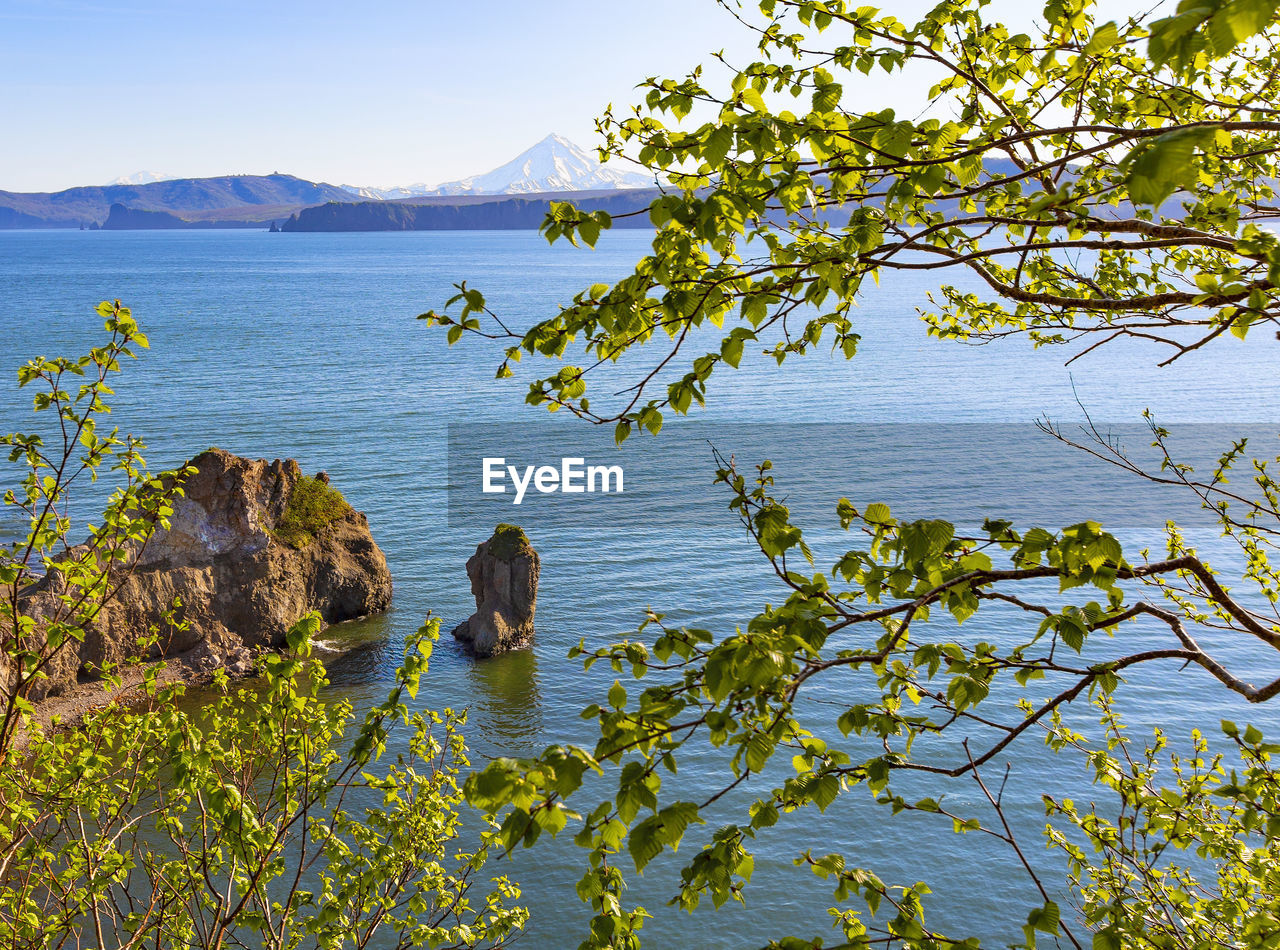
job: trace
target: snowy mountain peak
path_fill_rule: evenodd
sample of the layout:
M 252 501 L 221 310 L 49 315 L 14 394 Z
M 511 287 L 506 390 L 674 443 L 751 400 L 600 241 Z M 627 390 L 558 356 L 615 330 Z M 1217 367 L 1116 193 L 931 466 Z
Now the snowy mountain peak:
M 456 195 L 523 194 L 544 192 L 653 187 L 653 177 L 614 166 L 605 166 L 596 161 L 594 152 L 582 148 L 560 134 L 552 133 L 507 163 L 487 173 L 431 187 L 422 183 L 384 188 L 343 184 L 339 186 L 354 196 L 371 200 L 390 200 L 429 195 Z
M 444 195 L 473 194 L 513 194 L 558 191 L 646 187 L 653 185 L 652 177 L 599 164 L 591 153 L 558 134 L 553 133 L 505 164 L 485 174 L 442 184 L 430 193 Z
M 156 173 L 144 170 L 133 174 L 119 177 L 107 183 L 107 185 L 143 185 L 163 181 L 173 180 L 179 176 Z
M 424 183 L 410 185 L 381 188 L 375 187 L 350 185 L 344 184 L 339 187 L 357 197 L 372 200 L 391 200 L 432 194 L 430 186 Z

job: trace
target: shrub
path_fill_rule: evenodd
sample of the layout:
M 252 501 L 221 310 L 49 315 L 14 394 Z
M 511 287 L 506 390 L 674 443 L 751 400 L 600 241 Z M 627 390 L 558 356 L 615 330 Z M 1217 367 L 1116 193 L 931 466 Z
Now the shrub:
M 334 522 L 346 516 L 352 509 L 341 493 L 330 485 L 316 478 L 304 476 L 297 482 L 288 499 L 284 512 L 272 532 L 276 540 L 298 550 L 307 548 L 323 530 Z
M 489 543 L 489 553 L 500 560 L 509 561 L 530 548 L 531 544 L 521 527 L 505 523 L 500 523 L 495 528 L 494 534 Z

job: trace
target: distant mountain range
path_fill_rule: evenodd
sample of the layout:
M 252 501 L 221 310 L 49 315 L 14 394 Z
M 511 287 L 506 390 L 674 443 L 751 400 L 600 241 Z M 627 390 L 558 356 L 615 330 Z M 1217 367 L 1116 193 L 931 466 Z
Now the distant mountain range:
M 617 228 L 650 228 L 648 206 L 661 192 L 643 175 L 604 168 L 589 153 L 554 134 L 494 171 L 431 188 L 427 193 L 411 193 L 422 186 L 387 189 L 363 189 L 312 182 L 289 175 L 243 175 L 71 188 L 57 193 L 0 193 L 0 229 L 67 228 L 118 230 L 252 228 L 288 231 L 348 231 L 534 229 L 541 225 L 553 200 L 571 200 L 583 209 L 609 211 Z M 1005 177 L 1018 171 L 1007 159 L 987 162 L 987 174 Z M 846 219 L 852 206 L 826 209 L 832 225 Z M 937 203 L 938 211 L 953 212 L 954 199 Z M 147 172 L 129 178 L 140 180 Z
M 350 200 L 350 194 L 337 186 L 313 183 L 290 175 L 275 174 L 268 176 L 247 175 L 161 181 L 147 184 L 77 187 L 54 193 L 13 193 L 0 191 L 0 228 L 74 228 L 105 224 L 112 206 L 118 204 L 131 210 L 163 212 L 191 222 L 219 222 L 223 226 L 254 226 L 287 217 L 297 209 L 330 201 Z
M 654 186 L 651 177 L 604 167 L 588 152 L 559 135 L 551 135 L 507 163 L 487 173 L 429 188 L 423 184 L 384 189 L 317 183 L 283 174 L 171 179 L 151 172 L 138 172 L 102 186 L 77 187 L 54 193 L 16 193 L 0 191 L 0 228 L 99 228 L 113 229 L 205 227 L 260 227 L 283 221 L 305 209 L 330 203 L 355 204 L 430 197 L 468 199 L 478 196 L 523 195 L 546 202 L 545 195 L 562 192 L 613 192 Z M 418 220 L 417 212 L 393 212 L 389 209 L 380 214 L 384 228 L 404 227 L 403 218 Z M 505 220 L 524 220 L 531 214 L 526 206 L 519 213 L 499 215 Z M 438 213 L 423 213 L 422 219 L 443 220 Z M 476 219 L 476 212 L 469 212 L 456 221 Z

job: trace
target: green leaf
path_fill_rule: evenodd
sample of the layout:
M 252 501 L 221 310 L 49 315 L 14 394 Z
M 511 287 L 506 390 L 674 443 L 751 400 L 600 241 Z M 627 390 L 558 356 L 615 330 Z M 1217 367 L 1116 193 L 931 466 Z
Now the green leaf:
M 1058 905 L 1052 901 L 1048 901 L 1043 907 L 1034 909 L 1028 914 L 1028 924 L 1038 931 L 1052 935 L 1057 934 L 1060 927 L 1060 911 Z
M 622 709 L 626 706 L 627 700 L 627 692 L 624 686 L 616 679 L 615 682 L 608 692 L 608 701 L 611 706 L 616 709 Z
M 773 752 L 774 742 L 766 735 L 758 732 L 751 735 L 745 747 L 745 756 L 747 765 L 754 773 L 762 770 Z
M 1120 44 L 1119 32 L 1115 21 L 1109 21 L 1097 29 L 1084 49 L 1082 54 L 1090 56 L 1110 49 Z
M 1126 181 L 1131 199 L 1137 204 L 1159 205 L 1178 189 L 1192 187 L 1198 179 L 1198 167 L 1194 159 L 1196 149 L 1208 147 L 1214 140 L 1214 130 L 1205 128 L 1178 129 L 1160 136 L 1151 143 L 1135 147 L 1123 164 L 1128 166 Z
M 760 113 L 767 113 L 768 109 L 759 91 L 752 87 L 747 87 L 742 91 L 741 96 L 743 103 L 749 107 L 753 112 Z
M 868 524 L 875 525 L 890 525 L 895 523 L 888 506 L 882 503 L 873 503 L 867 507 L 863 513 L 863 518 Z

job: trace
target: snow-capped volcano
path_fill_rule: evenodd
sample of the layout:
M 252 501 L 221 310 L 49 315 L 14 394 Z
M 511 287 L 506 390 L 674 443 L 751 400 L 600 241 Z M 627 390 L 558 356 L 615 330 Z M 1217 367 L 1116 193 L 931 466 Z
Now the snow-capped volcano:
M 478 194 L 512 194 L 557 191 L 649 187 L 654 184 L 652 177 L 638 173 L 604 166 L 595 160 L 593 154 L 557 134 L 552 134 L 505 164 L 487 173 L 439 185 L 429 193 L 441 195 Z

